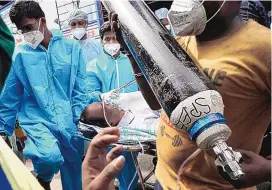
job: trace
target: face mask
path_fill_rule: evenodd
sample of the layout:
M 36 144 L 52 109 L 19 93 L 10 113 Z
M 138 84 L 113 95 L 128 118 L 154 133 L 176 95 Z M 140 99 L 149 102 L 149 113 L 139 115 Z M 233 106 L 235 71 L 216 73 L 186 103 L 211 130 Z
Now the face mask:
M 35 31 L 31 31 L 23 34 L 25 42 L 31 47 L 34 49 L 36 49 L 39 44 L 43 41 L 44 37 L 44 29 L 43 27 L 43 32 L 42 34 L 39 30 L 40 26 L 40 19 L 39 22 L 38 30 Z
M 75 28 L 77 29 L 72 29 L 71 32 L 74 37 L 79 40 L 81 40 L 84 36 L 86 33 L 86 29 L 84 28 Z
M 116 43 L 112 44 L 105 44 L 104 47 L 105 52 L 112 56 L 112 57 L 118 53 L 120 49 L 120 44 Z
M 198 1 L 200 0 L 174 0 L 170 10 L 168 14 L 168 18 L 172 28 L 176 36 L 188 36 L 197 35 L 201 34 L 204 30 L 207 22 L 208 22 L 213 18 L 214 18 L 221 9 L 223 6 L 225 2 L 225 0 L 224 1 L 221 6 L 213 16 L 207 21 L 207 19 L 205 9 L 203 5 L 204 1 L 200 2 Z

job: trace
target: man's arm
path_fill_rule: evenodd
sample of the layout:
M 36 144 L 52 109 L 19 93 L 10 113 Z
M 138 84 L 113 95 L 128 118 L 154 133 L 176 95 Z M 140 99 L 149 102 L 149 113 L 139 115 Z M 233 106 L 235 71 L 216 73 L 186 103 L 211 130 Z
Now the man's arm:
M 142 94 L 144 98 L 148 104 L 151 109 L 153 110 L 157 110 L 161 109 L 161 107 L 159 103 L 147 81 L 144 76 L 138 76 L 140 77 L 135 76 L 137 83 L 138 84 Z M 128 55 L 131 64 L 134 72 L 135 74 L 140 73 L 141 73 L 141 71 L 132 55 Z
M 152 110 L 157 110 L 161 109 L 161 107 L 151 88 L 146 80 L 144 76 L 139 76 L 141 77 L 136 77 L 136 80 L 140 88 L 142 94 L 149 106 Z M 120 28 L 119 28 L 117 23 L 118 17 L 118 15 L 114 13 L 110 13 L 109 16 L 109 21 L 110 19 L 112 29 L 115 33 L 118 41 L 128 53 L 129 51 L 129 50 L 125 43 L 123 38 L 122 37 Z M 141 71 L 132 55 L 128 55 L 131 64 L 134 72 L 136 74 L 141 73 Z
M 242 156 L 242 160 L 241 164 L 242 170 L 245 174 L 246 175 L 242 178 L 238 180 L 234 180 L 230 179 L 230 177 L 225 174 L 221 168 L 217 168 L 219 169 L 219 173 L 237 189 L 240 189 L 255 186 L 264 182 L 270 181 L 271 179 L 271 160 L 267 159 L 266 159 L 255 153 L 250 151 L 242 150 L 234 150 L 241 153 L 243 157 Z
M 101 82 L 94 72 L 90 70 L 88 70 L 87 76 L 87 83 L 88 99 L 88 103 L 90 104 L 96 102 L 100 102 L 100 100 L 99 96 L 102 92 L 102 86 Z
M 87 99 L 86 80 L 87 76 L 86 75 L 86 64 L 83 58 L 82 54 L 82 50 L 80 48 L 79 56 L 79 60 L 77 74 L 75 81 L 74 87 L 72 93 L 72 103 L 73 119 L 75 124 L 79 121 L 80 115 L 83 110 L 87 104 Z
M 13 131 L 14 131 L 17 113 L 20 105 L 20 101 L 23 93 L 23 87 L 16 74 L 13 67 L 11 67 L 11 69 L 4 86 L 0 97 L 0 131 L 4 131 L 8 135 L 12 135 Z

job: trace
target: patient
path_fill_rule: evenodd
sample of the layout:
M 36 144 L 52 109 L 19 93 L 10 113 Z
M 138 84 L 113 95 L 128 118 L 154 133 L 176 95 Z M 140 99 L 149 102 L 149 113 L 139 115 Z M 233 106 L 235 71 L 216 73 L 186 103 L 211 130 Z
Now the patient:
M 128 93 L 121 93 L 118 98 L 114 105 L 104 104 L 104 113 L 103 110 L 103 103 L 95 103 L 88 105 L 82 114 L 81 118 L 81 122 L 80 129 L 84 129 L 85 123 L 92 127 L 96 132 L 100 132 L 104 128 L 109 126 L 106 121 L 112 126 L 117 126 L 120 130 L 120 134 L 119 143 L 129 144 L 133 142 L 137 143 L 138 141 L 143 142 L 155 142 L 156 139 L 158 123 L 160 114 L 159 111 L 155 111 L 151 110 L 145 101 L 140 91 L 136 92 Z M 109 102 L 104 99 L 108 99 L 108 94 L 102 95 L 103 102 Z M 95 136 L 97 133 L 94 133 Z

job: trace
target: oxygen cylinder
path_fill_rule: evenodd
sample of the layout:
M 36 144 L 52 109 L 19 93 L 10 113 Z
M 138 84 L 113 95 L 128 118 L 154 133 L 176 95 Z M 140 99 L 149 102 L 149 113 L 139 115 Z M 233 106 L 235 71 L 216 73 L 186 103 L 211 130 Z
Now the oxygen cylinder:
M 124 39 L 130 51 L 154 93 L 157 99 L 175 127 L 181 130 L 188 132 L 192 140 L 196 142 L 200 149 L 208 149 L 212 148 L 218 156 L 216 164 L 222 166 L 232 179 L 238 179 L 244 175 L 240 167 L 239 162 L 241 154 L 233 151 L 225 142 L 231 134 L 231 131 L 227 125 L 223 113 L 224 107 L 221 95 L 215 89 L 212 83 L 206 75 L 202 72 L 200 68 L 182 48 L 174 38 L 155 16 L 153 13 L 143 1 L 135 1 L 119 0 L 117 1 L 101 1 L 108 12 L 114 12 L 118 14 L 118 21 Z

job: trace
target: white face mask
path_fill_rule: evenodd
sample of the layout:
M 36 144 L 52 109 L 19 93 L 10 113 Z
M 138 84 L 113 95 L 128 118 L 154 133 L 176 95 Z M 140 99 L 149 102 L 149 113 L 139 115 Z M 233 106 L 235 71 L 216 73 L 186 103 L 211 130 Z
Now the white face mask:
M 188 36 L 197 35 L 201 34 L 204 30 L 206 26 L 206 23 L 216 16 L 223 6 L 225 2 L 225 0 L 224 1 L 221 6 L 215 14 L 207 21 L 207 18 L 204 6 L 203 5 L 204 1 L 200 2 L 198 1 L 200 0 L 174 0 L 170 10 L 168 13 L 168 18 L 172 28 L 176 36 Z
M 76 29 L 72 29 L 71 32 L 74 37 L 79 40 L 81 40 L 83 38 L 86 33 L 86 29 L 84 28 L 74 28 Z
M 118 53 L 120 49 L 120 44 L 116 43 L 112 43 L 114 44 L 105 44 L 104 47 L 105 52 L 112 56 L 112 57 Z
M 39 23 L 38 30 L 35 31 L 31 31 L 23 34 L 25 42 L 31 47 L 34 49 L 36 49 L 39 44 L 43 41 L 44 37 L 44 29 L 43 27 L 43 32 L 42 34 L 39 30 L 40 26 L 40 22 L 41 18 L 39 21 Z

